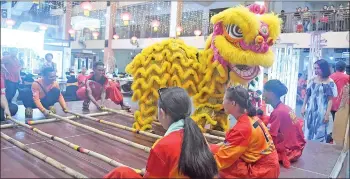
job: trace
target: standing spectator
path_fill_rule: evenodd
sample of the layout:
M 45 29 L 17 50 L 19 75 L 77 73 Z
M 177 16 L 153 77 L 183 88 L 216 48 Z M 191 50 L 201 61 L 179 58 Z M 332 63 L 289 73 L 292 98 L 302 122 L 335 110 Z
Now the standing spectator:
M 21 70 L 20 61 L 17 59 L 18 49 L 14 48 L 11 48 L 9 52 L 9 55 L 4 56 L 1 61 L 1 65 L 4 72 L 5 78 L 6 93 L 6 97 L 8 102 L 11 103 L 13 98 L 15 95 L 19 86 L 20 81 L 21 83 L 20 72 Z
M 302 107 L 301 113 L 306 123 L 305 132 L 306 138 L 309 140 L 316 140 L 320 142 L 330 142 L 327 140 L 332 131 L 333 125 L 333 120 L 329 120 L 332 118 L 331 112 L 332 102 L 332 98 L 337 96 L 337 89 L 335 84 L 333 80 L 329 77 L 331 73 L 329 65 L 327 61 L 322 59 L 315 62 L 314 65 L 315 77 L 310 80 L 307 86 L 307 94 L 305 98 L 304 103 Z
M 85 85 L 86 78 L 87 76 L 86 75 L 87 69 L 84 67 L 82 67 L 81 72 L 78 76 L 77 78 L 78 82 L 78 86 L 80 87 Z
M 285 15 L 285 11 L 283 10 L 281 10 L 281 14 L 279 16 L 280 19 L 282 19 L 282 25 L 281 32 L 284 33 L 285 32 L 285 28 L 287 27 L 285 27 L 287 16 Z
M 306 6 L 303 11 L 302 18 L 304 30 L 305 33 L 306 31 L 307 33 L 308 29 L 311 19 L 311 13 L 309 12 L 309 8 L 310 7 Z
M 42 67 L 41 70 L 48 67 L 52 68 L 56 71 L 54 72 L 57 72 L 57 67 L 56 62 L 55 64 L 52 60 L 53 58 L 53 54 L 51 53 L 47 53 L 45 56 L 45 62 L 44 62 Z
M 349 75 L 345 74 L 346 63 L 342 61 L 340 61 L 336 63 L 336 68 L 335 66 L 336 72 L 331 75 L 330 77 L 335 83 L 337 88 L 338 94 L 339 95 L 335 98 L 333 98 L 333 102 L 331 110 L 333 121 L 335 118 L 335 113 L 338 111 L 341 99 L 343 93 L 343 89 L 345 85 L 349 84 Z

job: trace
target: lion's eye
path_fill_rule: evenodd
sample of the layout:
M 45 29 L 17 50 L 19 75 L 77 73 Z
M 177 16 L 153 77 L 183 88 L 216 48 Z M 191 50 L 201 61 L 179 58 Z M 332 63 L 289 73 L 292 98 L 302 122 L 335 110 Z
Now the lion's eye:
M 227 25 L 226 28 L 226 30 L 228 34 L 230 37 L 235 39 L 239 38 L 243 38 L 242 30 L 238 27 L 240 26 L 234 25 Z

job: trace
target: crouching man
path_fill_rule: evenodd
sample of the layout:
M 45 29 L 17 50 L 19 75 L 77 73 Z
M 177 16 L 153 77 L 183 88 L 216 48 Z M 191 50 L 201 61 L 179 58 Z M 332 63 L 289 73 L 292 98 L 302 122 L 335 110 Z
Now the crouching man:
M 25 116 L 28 118 L 32 118 L 33 108 L 37 108 L 47 117 L 49 114 L 49 112 L 56 113 L 56 109 L 52 106 L 57 102 L 59 102 L 61 106 L 63 111 L 66 112 L 67 110 L 66 103 L 63 96 L 60 91 L 59 85 L 56 81 L 56 73 L 54 69 L 50 67 L 42 68 L 42 77 L 34 82 L 33 83 L 31 89 L 26 89 L 21 92 L 22 100 L 25 107 Z
M 122 93 L 121 93 L 119 84 L 115 82 L 111 81 L 110 82 L 106 76 L 105 77 L 105 72 L 104 63 L 102 62 L 96 62 L 93 66 L 93 74 L 89 75 L 90 76 L 86 77 L 85 85 L 80 87 L 77 92 L 77 95 L 79 99 L 84 100 L 83 105 L 83 110 L 89 110 L 89 106 L 90 102 L 94 103 L 98 109 L 102 110 L 104 106 L 104 103 L 105 99 L 109 99 L 115 103 L 115 104 L 120 105 L 123 110 L 128 110 L 131 108 L 130 107 L 124 104 L 123 99 Z M 96 101 L 101 100 L 100 104 Z

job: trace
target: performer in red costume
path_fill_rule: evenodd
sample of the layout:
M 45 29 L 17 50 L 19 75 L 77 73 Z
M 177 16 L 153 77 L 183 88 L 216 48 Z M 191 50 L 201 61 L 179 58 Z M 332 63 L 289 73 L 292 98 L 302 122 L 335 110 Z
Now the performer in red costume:
M 256 109 L 254 108 L 249 100 L 249 96 L 248 91 L 244 88 L 239 86 L 237 87 L 232 87 L 227 89 L 224 99 L 223 105 L 226 113 L 233 115 L 237 121 L 236 125 L 227 132 L 224 143 L 221 145 L 211 145 L 211 147 L 219 169 L 219 174 L 220 178 L 278 178 L 280 171 L 277 153 L 271 137 L 265 125 L 256 116 Z
M 282 161 L 284 167 L 289 168 L 290 166 L 290 162 L 294 162 L 301 156 L 306 143 L 302 129 L 303 121 L 298 119 L 295 113 L 290 107 L 286 105 L 281 102 L 280 97 L 286 94 L 288 90 L 287 87 L 278 80 L 269 80 L 264 86 L 264 93 L 263 95 L 267 104 L 270 104 L 274 109 L 270 116 L 269 124 L 270 128 L 270 133 L 272 137 L 277 150 L 279 156 L 279 160 Z
M 199 128 L 190 117 L 192 104 L 189 96 L 185 90 L 177 87 L 172 88 L 164 88 L 159 90 L 159 112 L 158 117 L 161 124 L 167 131 L 162 139 L 157 140 L 153 146 L 148 159 L 146 170 L 144 173 L 144 178 L 175 178 L 212 179 L 217 175 L 218 171 L 215 160 L 204 137 Z M 118 167 L 103 177 L 106 178 L 141 178 L 141 176 L 131 169 L 126 167 Z
M 123 101 L 123 97 L 121 93 L 117 83 L 112 81 L 109 81 L 107 77 L 105 75 L 105 71 L 103 62 L 96 62 L 93 67 L 93 71 L 95 71 L 90 76 L 86 77 L 86 81 L 84 86 L 82 86 L 76 91 L 78 98 L 84 100 L 83 105 L 83 110 L 89 110 L 89 105 L 91 100 L 95 105 L 96 105 L 98 109 L 102 110 L 104 106 L 104 99 L 108 99 L 112 100 L 115 104 L 120 104 L 123 110 L 129 110 L 130 108 L 129 106 L 125 105 Z M 97 104 L 97 100 L 101 100 L 101 104 Z

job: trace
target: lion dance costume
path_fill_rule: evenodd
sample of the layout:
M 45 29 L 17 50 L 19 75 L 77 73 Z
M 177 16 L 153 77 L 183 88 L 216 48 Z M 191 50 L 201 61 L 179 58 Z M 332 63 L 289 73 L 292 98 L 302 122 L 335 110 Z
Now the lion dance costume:
M 242 85 L 247 86 L 249 82 L 255 78 L 260 72 L 260 66 L 269 67 L 273 64 L 274 58 L 274 54 L 270 48 L 277 39 L 281 31 L 280 26 L 281 22 L 275 14 L 264 14 L 265 7 L 254 4 L 247 7 L 239 6 L 228 9 L 212 17 L 211 21 L 214 25 L 213 33 L 207 39 L 204 50 L 199 52 L 197 49 L 188 46 L 178 39 L 171 39 L 155 44 L 144 49 L 133 60 L 126 68 L 126 72 L 132 75 L 134 79 L 132 86 L 133 93 L 132 100 L 139 102 L 139 108 L 134 115 L 135 119 L 134 128 L 140 130 L 148 130 L 152 128 L 151 124 L 156 117 L 157 111 L 158 89 L 165 87 L 178 86 L 187 90 L 192 97 L 196 109 L 191 118 L 199 125 L 203 132 L 205 125 L 209 124 L 211 129 L 223 131 L 227 131 L 229 127 L 227 116 L 223 111 L 222 103 L 226 87 L 230 85 Z

